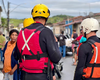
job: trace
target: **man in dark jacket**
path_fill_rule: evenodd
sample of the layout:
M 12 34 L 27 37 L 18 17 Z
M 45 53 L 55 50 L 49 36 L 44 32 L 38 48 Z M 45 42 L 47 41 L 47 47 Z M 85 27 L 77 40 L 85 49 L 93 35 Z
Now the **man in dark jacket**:
M 100 41 L 98 37 L 96 35 L 97 30 L 98 32 L 99 27 L 99 23 L 96 19 L 90 18 L 86 18 L 88 19 L 83 20 L 81 24 L 81 28 L 83 29 L 84 35 L 87 39 L 88 40 L 81 45 L 80 46 L 78 52 L 78 62 L 75 73 L 74 80 L 100 80 L 100 74 L 98 77 L 98 75 L 100 72 L 98 74 L 99 69 L 100 70 L 100 66 L 97 67 L 95 65 L 96 64 L 97 66 L 97 59 L 100 54 L 100 53 L 97 52 L 96 54 L 98 54 L 96 57 L 93 57 L 94 55 L 95 52 L 93 46 L 92 47 L 91 42 L 93 45 L 93 41 L 94 42 L 100 43 Z M 95 72 L 96 68 L 97 68 L 99 68 L 97 71 L 97 72 Z M 91 65 L 91 61 L 92 59 L 93 63 Z M 94 61 L 93 62 L 93 58 L 96 60 Z M 100 50 L 100 49 L 96 49 L 99 50 Z M 98 63 L 99 64 L 100 64 L 100 62 Z M 94 75 L 95 74 L 97 75 Z
M 61 54 L 63 51 L 63 56 L 65 59 L 66 51 L 65 41 L 66 37 L 64 35 L 64 31 L 61 31 L 61 35 L 58 37 L 59 45 L 61 47 L 59 47 Z
M 46 65 L 50 66 L 49 65 L 49 61 L 48 59 L 48 63 L 43 64 L 44 62 L 45 60 L 46 62 L 49 57 L 50 61 L 50 63 L 58 63 L 61 58 L 61 55 L 59 49 L 57 45 L 53 34 L 51 30 L 45 27 L 46 21 L 47 21 L 50 14 L 50 12 L 47 6 L 43 4 L 39 4 L 35 6 L 32 10 L 32 16 L 35 22 L 36 23 L 34 23 L 29 26 L 25 28 L 20 32 L 18 37 L 17 44 L 15 51 L 15 58 L 18 60 L 22 61 L 22 75 L 21 73 L 22 77 L 21 80 L 53 80 L 48 77 L 52 74 L 52 70 L 51 72 L 49 68 L 49 72 L 48 74 L 48 69 Z M 29 66 L 28 68 L 28 69 L 23 66 L 28 66 L 23 62 L 28 60 L 27 59 L 33 62 L 28 65 L 32 65 L 30 69 L 29 70 Z M 41 67 L 45 65 L 45 66 L 42 72 L 40 71 L 42 70 L 38 68 L 41 68 Z M 23 41 L 23 38 L 25 41 L 25 45 L 23 47 L 23 42 L 20 41 Z M 38 64 L 40 63 L 43 65 L 38 66 Z M 22 52 L 20 49 L 22 45 Z M 36 66 L 37 64 L 37 67 L 36 67 L 33 69 L 34 66 Z M 28 38 L 29 39 L 31 39 L 29 41 L 28 43 Z M 23 37 L 22 39 L 23 34 L 24 34 L 24 38 Z M 46 53 L 48 56 L 47 58 Z M 31 36 L 31 35 L 33 34 L 33 36 Z M 32 45 L 33 47 L 33 48 L 31 47 Z M 46 56 L 46 57 L 44 57 L 42 56 Z M 26 63 L 28 64 L 30 62 Z M 34 32 L 35 29 L 35 34 Z M 36 50 L 41 50 L 39 51 Z M 29 55 L 26 54 L 31 54 Z M 37 58 L 35 59 L 32 58 Z M 25 33 L 26 31 L 26 35 Z M 32 37 L 30 38 L 30 36 Z M 33 41 L 32 39 L 33 37 Z M 26 38 L 27 40 L 25 40 Z M 43 63 L 41 63 L 42 61 Z M 32 64 L 36 64 L 34 65 Z M 23 32 L 24 30 L 24 33 Z M 45 55 L 42 55 L 43 54 Z M 29 59 L 30 58 L 32 59 Z M 38 63 L 35 63 L 36 62 Z

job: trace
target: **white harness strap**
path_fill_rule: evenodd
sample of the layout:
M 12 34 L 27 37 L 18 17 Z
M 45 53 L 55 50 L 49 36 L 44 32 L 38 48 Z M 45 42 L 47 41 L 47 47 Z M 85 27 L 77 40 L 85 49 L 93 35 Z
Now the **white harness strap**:
M 97 62 L 98 54 L 98 49 L 96 45 L 94 43 L 96 42 L 93 40 L 89 40 L 91 41 L 90 44 L 92 43 L 95 47 L 96 51 L 96 54 L 94 62 L 95 64 Z
M 25 38 L 24 31 L 22 31 L 22 35 L 25 43 L 22 48 L 23 51 L 25 47 L 26 46 L 29 51 L 30 49 L 27 43 L 28 43 L 31 38 L 35 33 L 34 31 L 30 36 L 29 36 L 27 40 Z

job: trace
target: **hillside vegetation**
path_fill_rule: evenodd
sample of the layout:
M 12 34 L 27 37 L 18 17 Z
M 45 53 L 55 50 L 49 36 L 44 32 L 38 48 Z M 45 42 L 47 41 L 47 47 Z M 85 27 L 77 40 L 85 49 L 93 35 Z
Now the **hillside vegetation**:
M 47 22 L 48 23 L 55 23 L 60 22 L 68 18 L 72 18 L 73 16 L 62 15 L 58 15 L 56 16 L 50 17 Z
M 23 23 L 24 19 L 10 19 L 10 24 L 12 24 L 17 27 L 20 23 Z
M 55 15 L 57 16 L 50 17 L 47 22 L 48 23 L 55 23 L 60 22 L 68 18 L 72 18 L 74 16 L 61 15 Z M 21 23 L 23 23 L 24 19 L 10 19 L 10 24 L 11 24 L 16 27 Z M 3 25 L 6 24 L 7 19 L 6 18 L 2 18 Z

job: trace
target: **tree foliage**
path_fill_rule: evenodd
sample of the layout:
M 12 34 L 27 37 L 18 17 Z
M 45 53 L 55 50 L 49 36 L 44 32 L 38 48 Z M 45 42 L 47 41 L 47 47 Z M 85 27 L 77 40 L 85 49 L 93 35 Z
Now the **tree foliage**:
M 48 23 L 55 23 L 60 22 L 67 19 L 68 18 L 72 18 L 74 16 L 62 15 L 55 15 L 57 16 L 50 17 L 47 22 Z
M 1 18 L 1 26 L 3 27 L 7 27 L 7 19 L 2 17 Z

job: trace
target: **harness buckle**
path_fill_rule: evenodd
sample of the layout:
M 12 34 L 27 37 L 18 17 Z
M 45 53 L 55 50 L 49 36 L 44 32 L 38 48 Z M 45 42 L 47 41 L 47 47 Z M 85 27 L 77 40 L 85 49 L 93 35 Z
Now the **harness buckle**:
M 25 55 L 23 57 L 25 62 Z
M 44 68 L 43 71 L 43 73 L 47 73 L 47 68 Z

